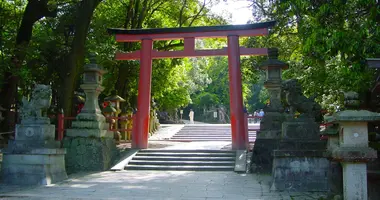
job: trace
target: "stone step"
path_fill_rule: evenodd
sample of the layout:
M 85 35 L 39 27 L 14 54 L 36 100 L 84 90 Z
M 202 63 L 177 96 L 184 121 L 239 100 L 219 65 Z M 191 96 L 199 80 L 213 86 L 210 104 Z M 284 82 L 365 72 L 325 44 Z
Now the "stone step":
M 231 141 L 231 138 L 171 138 L 168 140 L 173 141 L 182 141 L 186 142 L 191 141 Z M 250 141 L 256 140 L 256 138 L 249 138 Z
M 216 153 L 198 152 L 138 152 L 136 156 L 162 156 L 181 157 L 188 156 L 199 157 L 230 157 L 235 155 L 235 153 Z
M 231 135 L 231 132 L 222 133 L 218 132 L 179 132 L 174 135 Z M 256 134 L 255 131 L 250 131 L 249 134 Z
M 223 135 L 219 134 L 176 134 L 172 137 L 231 137 L 231 134 L 227 134 Z M 249 134 L 249 136 L 253 136 L 253 137 L 257 135 L 255 134 Z
M 192 165 L 180 166 L 172 166 L 152 165 L 145 165 L 139 166 L 141 165 L 129 165 L 124 168 L 127 170 L 158 170 L 177 171 L 232 171 L 234 170 L 234 166 L 196 166 Z
M 145 156 L 135 155 L 132 160 L 149 160 L 168 161 L 234 161 L 235 159 L 235 157 L 234 156 L 228 157 L 209 157 L 191 156 L 187 157 L 169 156 Z
M 142 149 L 138 152 L 167 152 L 182 153 L 180 152 L 187 153 L 191 153 L 195 152 L 204 153 L 231 153 L 235 154 L 235 151 L 227 150 L 217 150 L 199 149 Z
M 232 161 L 187 161 L 181 161 L 175 160 L 171 161 L 151 160 L 132 160 L 128 163 L 131 165 L 156 165 L 175 166 L 185 166 L 189 165 L 196 166 L 234 166 L 236 162 Z
M 169 139 L 208 139 L 210 140 L 217 139 L 215 140 L 220 139 L 224 139 L 231 140 L 231 136 L 213 136 L 215 137 L 211 136 L 192 136 L 188 135 L 190 136 L 174 136 Z M 257 137 L 255 136 L 250 136 L 247 138 L 251 138 L 253 139 Z

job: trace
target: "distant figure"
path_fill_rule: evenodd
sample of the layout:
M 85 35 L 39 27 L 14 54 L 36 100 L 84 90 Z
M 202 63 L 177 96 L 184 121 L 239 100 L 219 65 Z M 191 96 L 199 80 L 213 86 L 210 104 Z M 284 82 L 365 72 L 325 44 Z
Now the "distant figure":
M 258 119 L 257 116 L 258 118 L 258 112 L 256 111 L 255 110 L 253 115 L 254 117 L 254 123 L 257 123 Z
M 260 117 L 259 119 L 261 122 L 262 118 L 263 116 L 264 118 L 264 113 L 263 109 L 261 109 L 258 114 L 259 118 Z
M 194 112 L 191 108 L 189 114 L 190 121 L 190 124 L 194 124 Z
M 219 122 L 225 124 L 226 122 L 224 113 L 224 109 L 222 108 L 220 108 L 218 112 L 219 112 Z

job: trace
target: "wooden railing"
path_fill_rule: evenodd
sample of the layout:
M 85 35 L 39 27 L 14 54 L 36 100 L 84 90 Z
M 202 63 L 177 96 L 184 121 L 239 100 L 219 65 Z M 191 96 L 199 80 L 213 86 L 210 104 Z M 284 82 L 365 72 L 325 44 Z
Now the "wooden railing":
M 114 128 L 116 127 L 115 124 L 117 119 L 117 123 L 124 123 L 129 120 L 132 120 L 132 124 L 133 124 L 133 121 L 135 121 L 135 114 L 131 117 L 126 116 L 118 117 L 105 117 L 107 122 L 111 122 L 109 121 L 114 120 L 116 121 L 112 123 L 109 123 L 108 131 L 116 132 L 117 131 L 130 133 L 128 134 L 128 138 L 130 138 L 134 129 L 135 126 L 132 125 L 132 127 L 133 128 L 128 128 L 127 124 L 125 127 L 127 128 Z M 68 120 L 74 120 L 77 118 L 75 117 L 67 117 L 62 113 L 58 113 L 56 117 L 57 119 L 56 129 L 57 131 L 57 138 L 55 138 L 59 141 L 62 141 L 64 136 L 65 128 L 65 122 Z M 51 118 L 55 118 L 55 116 L 51 116 Z

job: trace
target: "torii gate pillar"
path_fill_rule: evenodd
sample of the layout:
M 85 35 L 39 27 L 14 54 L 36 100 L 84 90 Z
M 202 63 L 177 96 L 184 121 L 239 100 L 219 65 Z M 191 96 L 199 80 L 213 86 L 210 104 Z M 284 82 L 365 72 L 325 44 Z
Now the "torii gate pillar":
M 142 41 L 140 53 L 140 71 L 139 76 L 138 97 L 136 122 L 135 122 L 134 126 L 136 126 L 132 134 L 132 148 L 139 148 L 144 149 L 148 148 L 149 123 L 150 119 L 150 112 L 151 90 L 152 64 L 152 55 L 153 41 L 150 39 L 143 39 Z
M 229 80 L 230 102 L 230 113 L 231 129 L 232 145 L 232 149 L 246 149 L 246 139 L 245 135 L 244 116 L 242 93 L 241 71 L 240 68 L 240 56 L 239 37 L 234 35 L 235 36 L 228 36 L 228 54 L 229 76 Z

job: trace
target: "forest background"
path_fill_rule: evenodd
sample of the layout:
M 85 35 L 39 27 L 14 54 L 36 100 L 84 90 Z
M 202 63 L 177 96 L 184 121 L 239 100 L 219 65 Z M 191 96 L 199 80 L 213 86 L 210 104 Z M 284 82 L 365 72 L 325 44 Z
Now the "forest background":
M 139 49 L 139 43 L 130 43 L 118 44 L 112 36 L 107 33 L 107 28 L 121 28 L 132 29 L 223 25 L 231 23 L 231 13 L 218 14 L 212 11 L 213 7 L 224 2 L 221 0 L 1 0 L 0 6 L 0 105 L 6 110 L 3 116 L 6 120 L 2 121 L 1 130 L 6 131 L 15 120 L 14 113 L 20 103 L 21 97 L 30 95 L 34 84 L 50 84 L 53 89 L 53 112 L 62 107 L 67 116 L 74 116 L 76 105 L 83 95 L 79 87 L 84 66 L 88 61 L 89 52 L 97 54 L 97 62 L 107 70 L 103 84 L 105 88 L 100 100 L 109 95 L 114 91 L 127 101 L 121 106 L 127 109 L 136 108 L 137 90 L 139 67 L 139 61 L 115 61 L 114 56 L 117 51 L 129 52 Z M 247 7 L 251 12 L 250 20 L 246 23 L 253 23 L 276 20 L 277 24 L 271 31 L 270 36 L 241 39 L 240 45 L 250 47 L 278 47 L 280 52 L 280 60 L 289 63 L 289 69 L 283 72 L 283 79 L 297 78 L 302 85 L 306 96 L 315 95 L 323 108 L 332 112 L 342 107 L 341 93 L 347 91 L 368 92 L 372 87 L 377 71 L 368 69 L 365 58 L 380 57 L 380 1 L 374 0 L 247 0 Z M 157 110 L 167 112 L 172 119 L 179 115 L 179 110 L 184 109 L 185 119 L 190 108 L 194 110 L 199 120 L 211 119 L 212 113 L 218 108 L 223 107 L 228 116 L 229 110 L 228 65 L 226 56 L 205 58 L 165 59 L 153 61 L 152 97 L 155 101 Z M 257 109 L 263 108 L 269 96 L 263 86 L 265 75 L 257 68 L 266 57 L 241 57 L 244 105 L 250 113 Z M 226 40 L 218 39 L 197 40 L 196 47 L 201 49 L 226 47 Z M 154 48 L 160 50 L 183 50 L 183 41 L 161 41 L 154 43 Z M 242 0 L 223 0 L 231 4 L 238 3 Z

